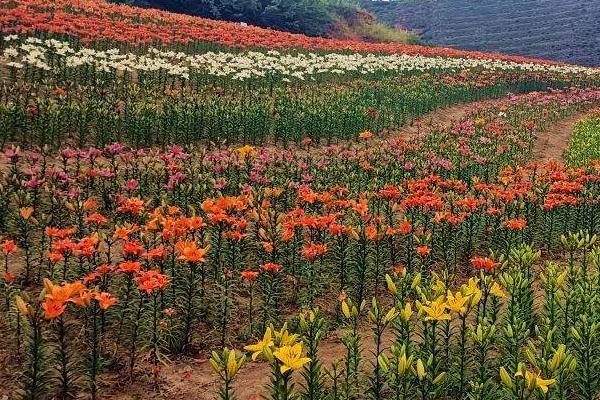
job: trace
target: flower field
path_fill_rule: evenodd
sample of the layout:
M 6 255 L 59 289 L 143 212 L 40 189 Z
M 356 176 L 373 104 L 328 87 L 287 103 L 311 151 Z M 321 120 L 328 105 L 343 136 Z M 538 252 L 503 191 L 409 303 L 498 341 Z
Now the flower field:
M 0 394 L 12 399 L 196 398 L 292 400 L 408 399 L 595 399 L 600 391 L 600 251 L 596 235 L 600 227 L 600 162 L 584 148 L 593 149 L 593 118 L 579 124 L 563 160 L 536 161 L 533 148 L 553 125 L 589 112 L 600 104 L 599 70 L 514 57 L 414 46 L 383 45 L 319 39 L 161 12 L 83 0 L 1 0 L 0 113 L 2 152 L 0 183 L 0 354 L 6 367 L 0 370 Z M 443 126 L 420 119 L 455 106 L 466 109 Z
M 3 37 L 5 72 L 11 82 L 1 87 L 0 119 L 6 127 L 1 136 L 3 144 L 15 141 L 42 146 L 66 142 L 79 147 L 89 144 L 102 145 L 123 141 L 137 146 L 185 144 L 203 140 L 261 143 L 270 142 L 297 143 L 308 137 L 316 141 L 328 141 L 353 137 L 366 130 L 378 132 L 399 126 L 443 105 L 499 96 L 511 92 L 527 92 L 552 87 L 561 88 L 575 82 L 588 87 L 598 80 L 598 71 L 585 68 L 504 61 L 400 55 L 323 53 L 237 52 L 208 52 L 190 55 L 185 53 L 151 48 L 141 54 L 121 52 L 117 47 L 106 50 L 83 48 L 73 39 L 69 41 L 10 35 Z

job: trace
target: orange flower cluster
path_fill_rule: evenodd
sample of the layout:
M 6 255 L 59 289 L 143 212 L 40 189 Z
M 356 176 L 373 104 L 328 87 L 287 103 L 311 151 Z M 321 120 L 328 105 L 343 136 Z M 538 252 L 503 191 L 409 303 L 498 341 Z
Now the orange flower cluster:
M 127 213 L 133 215 L 140 215 L 144 210 L 145 205 L 143 200 L 136 198 L 128 198 L 119 206 L 118 211 L 123 213 Z
M 177 260 L 198 263 L 205 261 L 205 257 L 208 251 L 208 248 L 198 248 L 197 243 L 192 241 L 181 241 L 176 244 L 176 250 L 179 255 Z
M 169 241 L 176 240 L 188 234 L 192 234 L 206 227 L 203 218 L 198 216 L 192 216 L 188 217 L 182 214 L 180 208 L 173 206 L 159 207 L 148 213 L 151 219 L 145 226 L 145 230 L 149 232 L 159 232 L 164 240 Z M 148 253 L 149 258 L 159 258 L 161 251 L 155 250 Z
M 475 268 L 484 270 L 488 272 L 493 272 L 496 268 L 498 265 L 498 263 L 491 259 L 486 257 L 474 257 L 470 259 L 471 263 Z
M 282 266 L 281 264 L 275 263 L 266 263 L 262 265 L 261 268 L 265 271 L 273 273 L 277 273 L 281 271 L 283 267 Z
M 97 253 L 99 244 L 99 237 L 97 232 L 93 233 L 78 240 L 71 239 L 71 236 L 78 230 L 74 227 L 61 229 L 48 227 L 46 229 L 46 234 L 50 237 L 51 241 L 50 251 L 48 254 L 48 258 L 51 262 L 56 263 L 62 261 L 66 258 L 71 255 L 78 257 L 84 257 L 89 258 Z
M 0 246 L 2 253 L 6 256 L 16 251 L 18 248 L 16 244 L 13 240 L 5 240 Z
M 66 310 L 67 304 L 70 303 L 81 307 L 85 307 L 89 306 L 92 300 L 96 300 L 100 308 L 105 310 L 109 308 L 117 302 L 117 298 L 106 292 L 99 292 L 94 289 L 88 289 L 80 280 L 72 283 L 65 283 L 61 285 L 56 285 L 49 280 L 45 278 L 44 285 L 46 293 L 42 307 L 44 315 L 47 319 L 53 319 L 62 315 Z
M 243 279 L 248 281 L 252 281 L 258 277 L 259 276 L 259 272 L 257 271 L 252 271 L 248 270 L 246 271 L 242 271 L 240 274 L 240 275 Z
M 148 270 L 140 273 L 137 279 L 139 289 L 147 294 L 149 294 L 155 291 L 164 289 L 169 283 L 169 278 L 165 275 L 161 273 L 157 270 Z
M 327 249 L 325 245 L 317 243 L 313 243 L 308 246 L 304 247 L 303 251 L 303 255 L 305 256 L 308 261 L 313 261 L 317 258 L 324 255 Z
M 527 225 L 527 220 L 526 220 L 522 218 L 518 218 L 516 219 L 510 219 L 505 221 L 504 224 L 508 229 L 515 231 L 523 230 Z

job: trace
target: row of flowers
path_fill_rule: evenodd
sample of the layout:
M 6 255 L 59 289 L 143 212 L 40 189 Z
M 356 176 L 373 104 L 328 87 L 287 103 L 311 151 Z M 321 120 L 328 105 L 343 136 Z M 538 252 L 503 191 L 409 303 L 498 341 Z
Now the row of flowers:
M 153 248 L 142 259 L 143 246 L 130 241 L 124 245 L 128 259 L 114 266 L 102 264 L 98 256 L 78 254 L 80 269 L 96 268 L 79 280 L 69 277 L 59 285 L 46 278 L 40 295 L 17 289 L 11 281 L 4 287 L 8 299 L 17 292 L 15 304 L 7 302 L 13 347 L 24 356 L 22 389 L 29 398 L 43 398 L 47 395 L 70 396 L 87 391 L 94 399 L 107 389 L 99 385 L 101 372 L 108 366 L 132 380 L 146 374 L 157 388 L 166 383 L 160 378 L 168 354 L 193 353 L 201 319 L 204 328 L 213 303 L 217 317 L 212 328 L 224 346 L 231 327 L 246 329 L 240 340 L 264 331 L 263 339 L 244 348 L 252 354 L 252 360 L 263 357 L 271 366 L 271 386 L 260 387 L 262 379 L 251 382 L 257 394 L 271 391 L 267 398 L 278 400 L 297 395 L 330 396 L 335 399 L 362 398 L 360 393 L 373 392 L 376 399 L 436 399 L 451 396 L 474 396 L 485 399 L 500 395 L 509 399 L 578 397 L 593 398 L 600 390 L 594 366 L 600 362 L 598 327 L 598 270 L 600 255 L 594 234 L 578 233 L 561 236 L 562 254 L 570 260 L 564 265 L 550 263 L 540 266 L 540 253 L 517 241 L 503 254 L 471 258 L 472 277 L 465 281 L 461 272 L 434 267 L 385 269 L 380 272 L 383 287 L 369 287 L 369 293 L 374 295 L 368 308 L 350 292 L 341 291 L 339 307 L 319 309 L 314 305 L 304 305 L 308 311 L 291 320 L 295 334 L 285 323 L 279 331 L 272 326 L 281 322 L 272 312 L 286 304 L 290 269 L 274 262 L 262 264 L 260 271 L 232 271 L 225 268 L 212 283 L 208 248 L 199 248 L 194 240 L 176 242 L 172 256 Z M 247 359 L 226 347 L 221 353 L 213 352 L 210 364 L 223 380 L 219 398 L 229 399 L 234 397 L 234 380 Z M 340 361 L 320 356 L 318 349 L 330 328 L 341 326 Z M 55 243 L 74 229 L 49 229 Z M 293 376 L 300 369 L 305 384 L 295 390 Z M 311 263 L 305 273 L 323 263 L 306 252 Z M 244 309 L 245 320 L 232 321 L 236 308 Z M 272 323 L 255 319 L 268 314 Z M 191 232 L 204 230 L 191 223 Z M 325 268 L 317 270 L 324 277 L 328 275 Z M 52 380 L 50 372 L 55 370 L 58 377 Z M 361 322 L 367 313 L 368 325 Z
M 451 104 L 501 96 L 509 92 L 527 92 L 571 85 L 587 86 L 592 83 L 574 76 L 527 73 L 476 71 L 453 74 L 425 74 L 417 76 L 392 76 L 376 81 L 365 79 L 346 81 L 323 81 L 274 87 L 267 82 L 247 81 L 247 87 L 227 79 L 208 83 L 198 76 L 187 82 L 174 82 L 179 78 L 151 74 L 130 79 L 117 72 L 101 73 L 94 70 L 59 68 L 59 73 L 49 72 L 28 65 L 16 72 L 10 81 L 0 85 L 0 119 L 4 127 L 0 135 L 0 143 L 44 144 L 101 145 L 121 141 L 137 146 L 145 146 L 217 141 L 261 143 L 272 141 L 280 143 L 301 142 L 306 136 L 317 142 L 355 137 L 362 131 L 379 133 L 385 129 L 400 126 L 432 110 Z
M 393 54 L 360 54 L 327 53 L 321 54 L 310 53 L 282 54 L 273 50 L 266 52 L 209 52 L 201 54 L 188 54 L 151 48 L 145 54 L 123 53 L 117 48 L 106 50 L 97 50 L 93 48 L 74 48 L 70 42 L 51 39 L 44 40 L 34 37 L 19 38 L 16 34 L 3 37 L 10 45 L 2 51 L 8 66 L 14 68 L 22 68 L 27 65 L 61 74 L 62 68 L 93 68 L 101 72 L 125 71 L 146 74 L 158 71 L 187 80 L 193 75 L 223 77 L 241 81 L 249 79 L 304 80 L 313 80 L 331 75 L 338 76 L 357 76 L 390 73 L 394 74 L 419 73 L 431 71 L 456 72 L 472 69 L 498 71 L 515 71 L 566 74 L 599 75 L 599 69 L 565 65 L 553 65 L 473 58 L 431 57 L 419 55 Z
M 494 176 L 498 169 L 527 159 L 536 134 L 553 122 L 597 104 L 600 99 L 600 91 L 593 89 L 569 89 L 565 90 L 510 96 L 492 106 L 474 110 L 471 114 L 445 129 L 417 125 L 418 131 L 414 135 L 403 134 L 401 130 L 385 135 L 364 131 L 350 140 L 337 144 L 321 146 L 304 137 L 299 147 L 266 146 L 262 147 L 244 146 L 195 146 L 187 148 L 173 146 L 163 151 L 156 149 L 133 149 L 117 143 L 100 148 L 81 149 L 65 148 L 56 156 L 47 147 L 41 151 L 21 154 L 13 149 L 7 149 L 6 154 L 14 165 L 15 173 L 25 187 L 34 188 L 57 181 L 70 191 L 69 185 L 75 185 L 75 194 L 91 179 L 103 182 L 112 190 L 107 195 L 122 194 L 126 195 L 161 196 L 165 191 L 189 190 L 197 194 L 216 191 L 228 195 L 235 195 L 262 186 L 273 186 L 298 188 L 310 184 L 314 190 L 321 190 L 332 185 L 347 185 L 354 193 L 369 188 L 379 188 L 389 182 L 435 174 L 447 177 Z M 133 181 L 124 186 L 121 181 Z
M 387 288 L 393 300 L 384 302 L 373 297 L 369 306 L 342 295 L 339 311 L 341 321 L 340 354 L 337 360 L 317 351 L 328 328 L 328 321 L 318 309 L 301 313 L 294 321 L 294 331 L 286 324 L 279 331 L 269 326 L 261 340 L 243 348 L 252 353 L 252 360 L 265 359 L 270 367 L 270 384 L 256 391 L 270 399 L 305 398 L 439 399 L 443 398 L 508 399 L 536 399 L 589 398 L 597 395 L 600 389 L 593 366 L 599 363 L 598 300 L 597 296 L 599 257 L 597 237 L 579 233 L 561 237 L 565 253 L 573 257 L 565 267 L 551 262 L 539 267 L 540 254 L 527 246 L 519 246 L 498 262 L 487 259 L 493 267 L 458 283 L 454 277 L 404 273 L 386 274 Z M 243 369 L 247 357 L 227 348 L 221 354 L 214 352 L 210 363 L 221 378 L 220 399 L 234 398 L 237 381 L 247 385 Z M 293 386 L 294 380 L 302 382 L 298 389 Z M 295 371 L 300 371 L 301 377 L 294 377 Z

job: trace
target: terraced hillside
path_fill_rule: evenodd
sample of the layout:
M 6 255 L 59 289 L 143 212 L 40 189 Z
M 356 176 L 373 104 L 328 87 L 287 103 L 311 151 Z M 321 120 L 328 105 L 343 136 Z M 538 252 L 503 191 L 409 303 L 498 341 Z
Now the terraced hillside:
M 380 1 L 365 1 L 364 6 L 387 23 L 398 24 L 418 32 L 426 40 L 433 44 L 475 50 L 495 51 L 505 53 L 531 56 L 587 65 L 600 65 L 600 1 L 580 0 L 409 0 L 384 2 Z

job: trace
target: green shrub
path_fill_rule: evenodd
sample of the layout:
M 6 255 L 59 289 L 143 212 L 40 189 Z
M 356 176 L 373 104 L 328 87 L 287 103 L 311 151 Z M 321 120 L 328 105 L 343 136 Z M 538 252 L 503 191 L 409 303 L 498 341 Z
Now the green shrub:
M 415 34 L 409 31 L 391 27 L 381 23 L 374 23 L 368 24 L 360 24 L 354 28 L 355 30 L 362 40 L 365 40 L 370 42 L 391 43 L 408 43 L 415 44 L 420 43 L 419 37 Z

